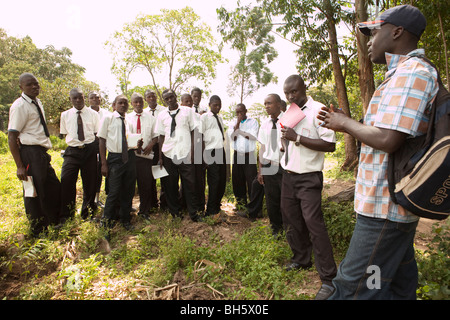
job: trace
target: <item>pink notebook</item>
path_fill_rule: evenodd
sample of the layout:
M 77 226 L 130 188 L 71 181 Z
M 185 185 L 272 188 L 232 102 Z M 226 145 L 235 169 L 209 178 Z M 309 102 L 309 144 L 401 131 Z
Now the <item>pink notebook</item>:
M 305 118 L 305 115 L 299 106 L 294 103 L 292 103 L 288 109 L 279 120 L 281 125 L 284 127 L 288 127 L 292 128 L 296 126 L 299 122 Z

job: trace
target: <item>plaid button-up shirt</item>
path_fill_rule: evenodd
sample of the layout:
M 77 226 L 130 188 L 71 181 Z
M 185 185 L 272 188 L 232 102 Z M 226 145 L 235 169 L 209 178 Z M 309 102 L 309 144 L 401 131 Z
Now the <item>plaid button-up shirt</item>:
M 425 134 L 428 126 L 430 108 L 438 90 L 437 75 L 436 70 L 419 57 L 424 56 L 424 49 L 416 49 L 405 56 L 401 55 L 386 54 L 386 58 L 388 70 L 384 81 L 377 89 L 373 95 L 364 119 L 364 124 L 386 129 L 395 130 L 408 134 L 408 138 Z M 392 202 L 388 189 L 387 173 L 388 157 L 387 153 L 362 144 L 355 193 L 355 212 L 365 216 L 387 219 L 392 221 L 407 223 L 417 221 L 418 217 Z

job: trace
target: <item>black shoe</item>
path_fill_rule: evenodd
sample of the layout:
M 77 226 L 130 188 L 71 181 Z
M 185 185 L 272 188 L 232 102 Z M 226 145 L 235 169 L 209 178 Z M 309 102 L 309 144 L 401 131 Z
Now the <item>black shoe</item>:
M 245 218 L 251 221 L 255 221 L 256 219 L 256 218 L 251 216 L 245 211 L 237 211 L 236 214 L 237 215 L 241 217 Z
M 133 225 L 129 222 L 124 222 L 126 223 L 122 223 L 122 226 L 128 231 L 133 231 L 134 229 Z
M 287 271 L 298 270 L 305 270 L 309 269 L 312 265 L 308 265 L 304 266 L 294 262 L 291 262 L 285 266 L 285 270 Z
M 316 296 L 314 300 L 326 300 L 335 292 L 335 288 L 329 285 L 325 285 L 323 284 L 316 295 Z
M 203 222 L 204 220 L 202 216 L 198 215 L 191 217 L 191 220 L 194 222 Z
M 150 218 L 149 214 L 145 213 L 139 213 L 138 216 L 148 221 L 150 220 Z

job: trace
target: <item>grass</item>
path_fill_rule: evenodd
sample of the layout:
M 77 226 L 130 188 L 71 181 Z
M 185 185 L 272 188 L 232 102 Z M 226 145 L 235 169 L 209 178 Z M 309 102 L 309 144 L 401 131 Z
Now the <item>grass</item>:
M 22 300 L 82 300 L 175 299 L 179 297 L 183 299 L 274 300 L 311 300 L 320 284 L 315 268 L 298 272 L 286 272 L 282 267 L 292 255 L 284 237 L 276 238 L 272 236 L 266 219 L 259 220 L 245 228 L 237 229 L 239 225 L 208 223 L 189 225 L 186 220 L 174 219 L 167 213 L 161 212 L 151 217 L 151 222 L 137 220 L 135 232 L 128 232 L 119 226 L 114 229 L 114 235 L 109 248 L 105 247 L 104 232 L 97 223 L 82 220 L 78 214 L 58 231 L 50 229 L 48 235 L 39 239 L 28 237 L 28 223 L 23 210 L 22 188 L 15 175 L 16 169 L 10 153 L 0 154 L 0 190 L 1 196 L 0 229 L 0 298 Z M 418 252 L 418 259 L 421 285 L 418 292 L 421 299 L 448 299 L 448 242 L 448 228 L 441 228 L 427 252 Z M 345 253 L 353 230 L 354 216 L 351 202 L 338 204 L 324 200 L 323 209 L 337 263 L 341 260 Z M 51 150 L 52 164 L 59 177 L 62 163 L 59 150 Z M 231 188 L 227 185 L 227 200 L 233 201 Z M 229 239 L 223 236 L 224 231 L 228 231 Z M 188 233 L 187 227 L 197 228 Z

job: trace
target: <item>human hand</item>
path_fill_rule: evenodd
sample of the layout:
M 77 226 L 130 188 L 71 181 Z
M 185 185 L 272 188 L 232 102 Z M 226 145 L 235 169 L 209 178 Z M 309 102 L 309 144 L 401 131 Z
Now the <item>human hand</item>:
M 319 113 L 317 118 L 323 122 L 319 125 L 332 130 L 341 132 L 345 132 L 345 122 L 349 117 L 340 109 L 335 108 L 331 103 L 329 108 L 324 106 Z
M 108 167 L 107 163 L 102 163 L 101 166 L 101 174 L 105 177 L 109 176 L 108 175 Z
M 26 168 L 22 166 L 23 167 L 18 167 L 17 170 L 17 176 L 20 180 L 24 180 L 24 181 L 28 180 L 27 174 L 27 170 Z
M 286 140 L 295 141 L 296 141 L 297 137 L 297 133 L 295 132 L 293 128 L 287 127 L 282 127 L 281 132 L 282 133 L 281 138 Z

